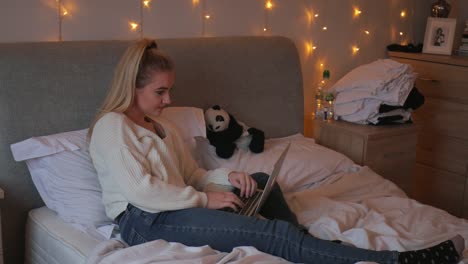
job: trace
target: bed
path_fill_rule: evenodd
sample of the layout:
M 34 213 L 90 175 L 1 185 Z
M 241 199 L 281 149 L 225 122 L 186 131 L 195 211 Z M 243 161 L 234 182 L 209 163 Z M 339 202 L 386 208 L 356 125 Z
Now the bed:
M 240 151 L 230 160 L 217 159 L 213 154 L 213 150 L 203 137 L 203 120 L 199 118 L 179 119 L 182 125 L 196 120 L 193 130 L 181 128 L 187 133 L 187 144 L 191 144 L 196 161 L 208 168 L 227 167 L 248 171 L 271 171 L 272 162 L 286 143 L 292 142 L 290 154 L 278 180 L 292 209 L 297 213 L 300 222 L 308 228 L 311 234 L 326 239 L 337 239 L 363 248 L 406 250 L 430 246 L 460 233 L 468 242 L 468 221 L 454 217 L 445 212 L 410 199 L 395 185 L 367 168 L 356 165 L 343 155 L 316 144 L 313 139 L 302 137 L 304 119 L 301 65 L 296 47 L 291 40 L 281 37 L 226 37 L 222 38 L 158 39 L 159 47 L 171 55 L 176 63 L 177 82 L 172 94 L 174 109 L 184 109 L 199 117 L 202 110 L 214 104 L 221 105 L 246 124 L 258 127 L 265 131 L 267 139 L 264 153 L 257 155 Z M 0 44 L 0 187 L 6 192 L 2 204 L 3 249 L 6 263 L 109 263 L 148 262 L 181 263 L 195 261 L 207 263 L 287 263 L 286 261 L 260 252 L 251 247 L 239 247 L 230 252 L 217 252 L 208 247 L 194 248 L 159 240 L 128 248 L 117 239 L 118 235 L 109 223 L 93 230 L 78 227 L 72 218 L 63 217 L 52 203 L 44 199 L 36 177 L 32 177 L 30 164 L 15 160 L 11 145 L 33 137 L 41 144 L 49 139 L 40 137 L 70 131 L 82 131 L 88 127 L 109 85 L 113 69 L 123 51 L 129 45 L 129 41 L 86 41 L 82 42 L 24 43 Z M 78 144 L 69 146 L 61 141 L 61 147 L 71 152 L 81 148 Z M 464 263 L 468 263 L 468 250 L 464 251 Z M 40 148 L 31 148 L 29 154 L 33 153 Z

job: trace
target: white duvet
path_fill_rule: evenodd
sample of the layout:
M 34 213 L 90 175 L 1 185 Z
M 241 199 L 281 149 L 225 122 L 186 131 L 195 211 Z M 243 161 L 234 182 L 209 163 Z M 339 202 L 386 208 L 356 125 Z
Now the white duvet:
M 313 177 L 304 170 L 293 170 L 296 175 L 288 175 L 288 167 L 286 161 L 283 169 L 286 176 L 279 179 L 279 184 L 287 186 L 288 191 L 285 195 L 288 202 L 297 215 L 300 222 L 306 226 L 311 234 L 322 239 L 333 240 L 337 239 L 361 248 L 381 250 L 396 250 L 401 251 L 419 249 L 436 244 L 459 234 L 465 238 L 465 248 L 468 248 L 468 221 L 453 216 L 442 210 L 422 204 L 409 198 L 394 184 L 378 175 L 368 168 L 350 164 L 346 158 L 340 154 L 325 151 L 310 139 L 298 135 L 291 137 L 269 141 L 266 146 L 262 166 L 267 167 L 269 162 L 274 163 L 276 159 L 275 153 L 291 140 L 292 144 L 289 155 L 309 160 L 313 163 L 311 157 L 319 157 L 326 153 L 328 159 L 335 155 L 333 165 L 325 170 L 319 167 L 316 171 L 321 177 Z M 178 243 L 171 243 L 161 240 L 150 242 L 136 246 L 128 247 L 120 240 L 112 239 L 100 243 L 88 257 L 88 263 L 255 263 L 288 263 L 284 260 L 261 252 L 252 247 L 238 247 L 227 253 L 216 251 L 207 246 L 203 247 L 188 247 Z M 242 157 L 233 157 L 231 161 L 219 161 L 227 163 L 231 162 L 231 166 L 244 166 Z M 465 250 L 463 263 L 468 264 L 468 250 Z M 299 186 L 293 186 L 287 182 L 295 182 Z M 324 171 L 328 171 L 327 177 L 323 177 Z M 290 166 L 298 166 L 293 161 Z M 343 164 L 349 165 L 345 171 Z M 329 171 L 334 165 L 336 170 Z M 313 178 L 313 182 L 306 181 Z

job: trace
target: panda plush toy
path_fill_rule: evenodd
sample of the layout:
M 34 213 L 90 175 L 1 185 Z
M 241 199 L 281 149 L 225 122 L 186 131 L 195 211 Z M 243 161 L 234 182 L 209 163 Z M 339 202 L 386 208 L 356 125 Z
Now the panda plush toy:
M 216 149 L 216 154 L 220 157 L 226 159 L 230 158 L 233 154 L 236 148 L 244 149 L 248 149 L 254 153 L 259 153 L 263 152 L 265 139 L 264 132 L 258 129 L 252 127 L 248 127 L 244 124 L 238 121 L 230 114 L 224 110 L 219 105 L 215 105 L 205 111 L 205 120 L 207 128 L 207 137 L 211 145 L 213 145 Z

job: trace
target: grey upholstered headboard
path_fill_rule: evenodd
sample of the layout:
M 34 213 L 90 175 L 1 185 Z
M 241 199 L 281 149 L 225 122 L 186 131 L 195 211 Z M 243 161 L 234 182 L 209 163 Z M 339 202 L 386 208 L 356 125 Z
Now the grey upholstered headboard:
M 27 213 L 31 209 L 43 205 L 24 163 L 13 161 L 9 145 L 30 137 L 80 129 L 88 127 L 104 97 L 112 76 L 114 68 L 125 48 L 129 45 L 129 41 L 88 41 L 84 42 L 38 43 L 20 43 L 0 44 L 0 186 L 5 192 L 5 198 L 1 203 L 5 263 L 23 263 L 24 229 Z M 172 97 L 173 105 L 182 105 L 206 108 L 214 104 L 219 104 L 249 125 L 263 129 L 269 137 L 283 136 L 303 131 L 303 94 L 301 69 L 297 49 L 290 40 L 280 37 L 231 37 L 224 38 L 164 39 L 158 40 L 159 47 L 171 56 L 176 64 L 177 78 Z

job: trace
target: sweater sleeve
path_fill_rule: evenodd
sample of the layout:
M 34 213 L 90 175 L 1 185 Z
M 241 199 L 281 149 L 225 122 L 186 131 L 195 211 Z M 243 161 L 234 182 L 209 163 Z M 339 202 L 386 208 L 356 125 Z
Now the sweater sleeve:
M 109 171 L 121 189 L 123 194 L 131 204 L 148 211 L 160 211 L 173 210 L 196 207 L 205 207 L 207 202 L 207 197 L 205 193 L 199 192 L 190 186 L 178 186 L 180 185 L 165 182 L 150 173 L 148 161 L 143 155 L 124 146 L 120 146 L 109 152 L 105 158 L 105 162 L 108 167 Z

